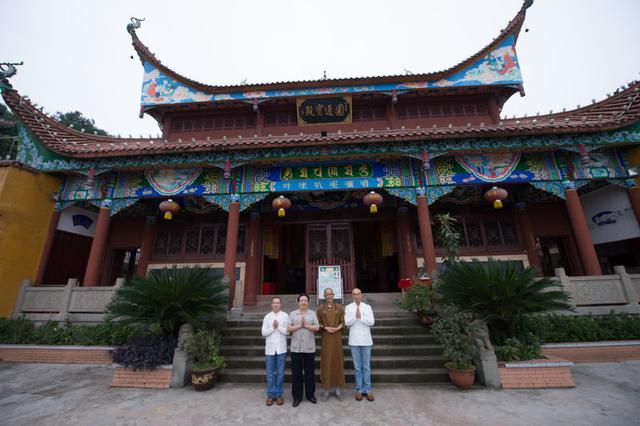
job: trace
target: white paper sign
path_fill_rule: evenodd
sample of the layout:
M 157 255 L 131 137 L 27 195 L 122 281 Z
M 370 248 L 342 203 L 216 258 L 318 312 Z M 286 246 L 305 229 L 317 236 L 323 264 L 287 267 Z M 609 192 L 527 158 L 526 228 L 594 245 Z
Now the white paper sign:
M 318 300 L 324 300 L 324 289 L 330 288 L 333 290 L 335 299 L 343 300 L 342 287 L 341 266 L 319 266 L 318 275 Z
M 71 233 L 92 237 L 95 231 L 95 225 L 97 221 L 98 214 L 91 211 L 74 206 L 71 206 L 64 209 L 61 213 L 57 228 L 59 230 Z
M 599 244 L 623 240 L 632 238 L 636 238 L 640 236 L 640 226 L 639 226 L 625 189 L 616 185 L 608 185 L 606 187 L 593 191 L 581 196 L 580 199 L 591 235 L 594 244 Z

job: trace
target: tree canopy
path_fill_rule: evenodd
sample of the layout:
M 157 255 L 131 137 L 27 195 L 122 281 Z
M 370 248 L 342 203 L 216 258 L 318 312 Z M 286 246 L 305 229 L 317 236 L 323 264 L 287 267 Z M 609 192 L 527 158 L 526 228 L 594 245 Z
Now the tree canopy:
M 65 125 L 80 131 L 84 131 L 85 133 L 101 135 L 107 135 L 109 133 L 95 126 L 95 120 L 85 117 L 80 111 L 73 111 L 71 112 L 56 112 L 54 116 L 55 119 Z

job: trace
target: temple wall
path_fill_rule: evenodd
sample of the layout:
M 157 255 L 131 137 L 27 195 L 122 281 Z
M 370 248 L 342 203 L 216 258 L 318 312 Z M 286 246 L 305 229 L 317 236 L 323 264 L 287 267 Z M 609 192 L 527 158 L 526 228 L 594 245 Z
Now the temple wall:
M 54 202 L 50 194 L 59 190 L 61 184 L 58 179 L 42 173 L 36 173 L 19 168 L 13 165 L 0 165 L 0 312 L 0 317 L 10 317 L 22 280 L 26 277 L 35 278 L 39 264 L 41 252 L 46 238 L 50 220 L 54 210 Z

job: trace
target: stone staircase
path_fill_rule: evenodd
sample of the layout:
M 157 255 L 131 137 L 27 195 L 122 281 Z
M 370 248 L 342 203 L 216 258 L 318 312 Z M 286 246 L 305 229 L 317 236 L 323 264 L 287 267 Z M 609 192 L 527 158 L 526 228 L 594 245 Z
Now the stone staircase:
M 390 301 L 398 297 L 397 293 L 368 295 L 366 302 L 373 306 L 376 323 L 372 330 L 374 344 L 371 357 L 372 379 L 373 383 L 448 383 L 447 373 L 443 366 L 442 350 L 428 330 L 418 324 L 416 317 L 394 306 Z M 228 365 L 221 376 L 222 381 L 241 383 L 265 383 L 264 352 L 264 339 L 260 333 L 263 316 L 271 310 L 269 304 L 270 298 L 262 297 L 257 306 L 246 310 L 241 317 L 228 317 L 223 333 L 222 352 Z M 349 338 L 345 332 L 343 339 L 345 362 L 345 376 L 347 383 L 354 383 L 353 363 L 347 342 Z M 289 312 L 295 309 L 295 296 L 283 296 L 283 311 Z M 317 334 L 316 371 L 319 381 L 320 338 Z M 285 381 L 290 382 L 291 378 L 290 365 L 290 357 L 287 356 Z M 315 310 L 315 304 L 309 308 Z

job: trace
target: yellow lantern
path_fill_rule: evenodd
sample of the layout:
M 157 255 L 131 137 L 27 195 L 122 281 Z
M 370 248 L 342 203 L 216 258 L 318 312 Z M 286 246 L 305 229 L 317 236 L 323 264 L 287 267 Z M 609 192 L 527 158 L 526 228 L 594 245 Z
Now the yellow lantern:
M 160 203 L 159 207 L 160 211 L 164 213 L 164 220 L 171 220 L 174 214 L 178 213 L 180 209 L 179 204 L 171 199 L 169 199 Z

